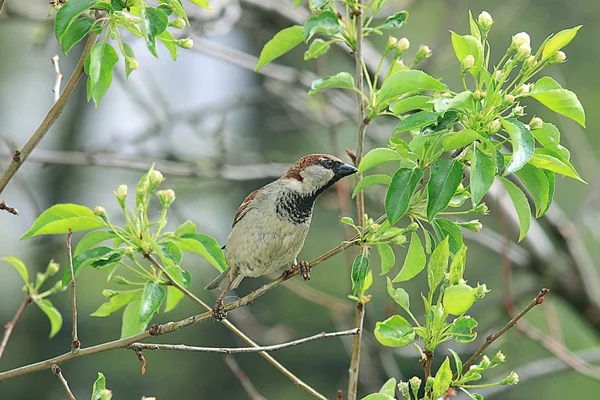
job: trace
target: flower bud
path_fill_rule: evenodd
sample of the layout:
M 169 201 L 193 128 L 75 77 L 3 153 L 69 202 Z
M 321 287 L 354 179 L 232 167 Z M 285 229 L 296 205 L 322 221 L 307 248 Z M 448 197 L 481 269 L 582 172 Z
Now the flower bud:
M 515 96 L 508 94 L 504 96 L 504 99 L 505 103 L 511 104 L 515 102 Z
M 531 47 L 529 43 L 524 43 L 518 47 L 516 58 L 517 61 L 524 61 L 530 57 L 531 55 Z
M 425 393 L 428 393 L 433 387 L 434 381 L 435 383 L 435 378 L 431 376 L 429 376 L 426 381 L 425 388 Z
M 543 120 L 541 118 L 537 117 L 533 117 L 529 123 L 530 130 L 531 129 L 537 129 L 541 128 L 543 124 Z
M 385 54 L 389 53 L 391 50 L 395 48 L 397 43 L 398 43 L 398 39 L 392 36 L 388 36 L 388 41 L 384 49 Z
M 517 95 L 520 96 L 524 96 L 529 94 L 531 90 L 531 84 L 522 84 L 516 91 Z
M 490 125 L 490 132 L 493 134 L 499 132 L 502 126 L 500 120 L 498 119 L 494 119 Z
M 136 248 L 133 246 L 127 246 L 125 249 L 125 255 L 130 256 L 134 255 L 136 252 Z
M 520 48 L 521 45 L 526 44 L 530 45 L 530 36 L 525 32 L 520 32 L 512 37 L 512 41 L 511 46 L 512 49 L 516 49 Z
M 551 56 L 549 60 L 548 60 L 550 64 L 555 64 L 562 63 L 566 61 L 566 55 L 565 53 L 561 51 L 557 51 L 553 56 Z
M 419 48 L 415 57 L 414 64 L 418 63 L 422 60 L 431 57 L 432 53 L 431 49 L 426 45 L 421 45 Z
M 125 185 L 120 185 L 117 190 L 113 192 L 116 199 L 119 204 L 122 208 L 125 208 L 125 204 L 128 192 L 128 187 Z
M 180 17 L 177 18 L 169 23 L 169 25 L 177 29 L 183 29 L 186 25 L 186 23 L 184 19 Z
M 478 366 L 479 369 L 485 370 L 489 368 L 491 364 L 491 362 L 489 358 L 485 355 L 483 355 L 482 359 Z
M 404 231 L 407 233 L 416 232 L 419 228 L 419 226 L 417 222 L 411 222 L 411 224 L 410 224 L 406 227 Z
M 396 55 L 399 56 L 409 49 L 410 45 L 410 43 L 408 39 L 404 37 L 397 41 L 396 46 L 395 44 L 396 50 Z
M 381 229 L 381 225 L 379 224 L 374 223 L 370 225 L 370 231 L 373 232 L 377 232 Z
M 49 277 L 53 276 L 54 275 L 59 271 L 60 267 L 58 263 L 54 262 L 54 260 L 50 260 L 50 261 L 45 272 L 46 276 Z
M 95 215 L 96 215 L 105 220 L 107 219 L 107 215 L 104 207 L 102 206 L 96 206 L 94 210 Z
M 458 225 L 467 229 L 473 232 L 480 232 L 483 227 L 481 223 L 477 219 L 471 221 L 458 223 Z
M 509 376 L 499 383 L 503 384 L 507 384 L 514 385 L 518 383 L 519 379 L 519 378 L 518 374 L 514 371 L 512 371 Z
M 402 395 L 407 399 L 410 399 L 409 384 L 408 382 L 401 381 L 397 386 Z
M 111 400 L 112 398 L 112 391 L 108 389 L 103 389 L 99 391 L 99 400 Z
M 486 11 L 482 11 L 478 17 L 478 23 L 480 27 L 483 31 L 489 31 L 494 21 L 491 15 Z
M 489 210 L 486 204 L 485 203 L 481 203 L 473 209 L 473 214 L 483 215 L 487 215 L 489 212 Z
M 533 56 L 529 56 L 524 62 L 524 67 L 526 70 L 530 70 L 534 68 L 536 65 L 537 64 L 536 57 L 532 55 Z
M 165 179 L 160 171 L 156 170 L 154 170 L 150 173 L 149 180 L 151 187 L 155 188 L 159 186 Z
M 162 190 L 155 193 L 158 197 L 160 201 L 163 208 L 164 209 L 165 209 L 169 208 L 176 198 L 175 193 L 172 189 L 167 189 L 169 190 Z
M 414 392 L 418 392 L 422 382 L 422 380 L 416 376 L 413 376 L 409 381 L 411 389 Z
M 39 272 L 36 273 L 36 278 L 35 287 L 38 288 L 45 282 L 47 278 L 46 274 Z
M 473 92 L 473 99 L 477 101 L 482 99 L 482 92 L 479 90 L 475 90 L 477 91 Z
M 524 111 L 525 107 L 518 105 L 513 108 L 512 115 L 515 116 L 522 116 L 526 113 Z
M 397 235 L 399 236 L 395 236 L 391 241 L 391 243 L 398 245 L 402 245 L 406 243 L 407 240 L 405 236 L 403 235 Z
M 175 41 L 176 44 L 181 47 L 185 49 L 189 49 L 193 47 L 193 41 L 189 36 L 188 38 L 180 39 Z
M 105 298 L 109 298 L 119 293 L 118 292 L 118 291 L 113 290 L 109 289 L 103 289 L 101 293 Z
M 486 284 L 479 284 L 474 290 L 474 296 L 476 301 L 481 299 L 485 297 L 490 291 L 487 287 Z
M 131 57 L 127 57 L 126 59 L 127 67 L 131 70 L 135 70 L 139 69 L 139 64 L 136 59 Z
M 463 70 L 467 70 L 473 67 L 474 65 L 475 60 L 473 55 L 466 55 L 461 62 L 461 67 Z
M 498 351 L 491 361 L 491 366 L 493 367 L 497 365 L 505 362 L 505 355 L 500 351 Z

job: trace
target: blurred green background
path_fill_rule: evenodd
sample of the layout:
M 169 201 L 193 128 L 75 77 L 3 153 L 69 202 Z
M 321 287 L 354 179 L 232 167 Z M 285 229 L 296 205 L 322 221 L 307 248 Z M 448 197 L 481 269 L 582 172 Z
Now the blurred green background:
M 294 11 L 291 0 L 212 0 L 213 14 L 185 2 L 192 22 L 188 32 L 195 41 L 194 49 L 182 52 L 174 64 L 163 47 L 158 60 L 149 55 L 140 39 L 129 37 L 141 67 L 125 82 L 122 62 L 113 84 L 97 110 L 87 99 L 81 84 L 61 117 L 0 197 L 21 212 L 19 217 L 0 212 L 0 257 L 15 256 L 25 261 L 31 271 L 43 271 L 51 258 L 66 265 L 65 237 L 43 237 L 25 241 L 18 240 L 42 211 L 55 203 L 78 203 L 92 207 L 103 204 L 112 220 L 119 221 L 119 210 L 111 192 L 122 183 L 132 187 L 153 161 L 167 178 L 162 188 L 173 188 L 178 195 L 168 224 L 171 228 L 188 219 L 224 244 L 236 209 L 249 192 L 280 176 L 285 165 L 308 153 L 333 153 L 344 157 L 345 148 L 356 148 L 354 111 L 355 97 L 335 94 L 307 99 L 307 86 L 314 76 L 355 70 L 347 51 L 334 47 L 321 59 L 303 62 L 303 45 L 258 74 L 252 71 L 263 44 L 281 28 L 305 21 L 308 11 L 302 7 Z M 547 216 L 535 223 L 527 239 L 517 246 L 513 208 L 503 208 L 505 198 L 497 191 L 486 200 L 493 213 L 481 219 L 485 227 L 481 234 L 464 234 L 470 249 L 466 277 L 471 283 L 485 282 L 493 292 L 474 306 L 471 313 L 479 322 L 479 339 L 468 345 L 452 345 L 465 359 L 508 319 L 501 291 L 508 289 L 519 308 L 525 305 L 543 285 L 553 289 L 543 307 L 535 308 L 525 319 L 545 335 L 547 347 L 514 329 L 490 347 L 490 355 L 502 348 L 508 363 L 488 373 L 487 380 L 503 379 L 513 368 L 522 377 L 519 386 L 480 392 L 490 399 L 559 399 L 575 395 L 579 399 L 598 398 L 600 370 L 563 351 L 569 368 L 547 349 L 566 349 L 590 361 L 600 360 L 600 294 L 598 281 L 600 181 L 598 171 L 598 83 L 600 5 L 596 0 L 416 1 L 388 1 L 382 16 L 406 9 L 411 13 L 407 24 L 392 34 L 410 39 L 409 61 L 420 44 L 430 45 L 434 54 L 421 67 L 456 90 L 460 87 L 459 65 L 450 45 L 449 29 L 463 34 L 468 32 L 468 12 L 489 11 L 495 20 L 490 40 L 496 62 L 517 32 L 529 32 L 534 50 L 552 32 L 582 24 L 578 37 L 565 49 L 569 62 L 549 68 L 547 73 L 579 96 L 588 114 L 586 131 L 529 101 L 528 112 L 558 125 L 562 132 L 562 140 L 587 186 L 565 178 L 558 178 L 555 204 Z M 16 145 L 21 146 L 38 126 L 53 101 L 54 70 L 49 58 L 61 51 L 54 37 L 47 3 L 7 1 L 0 20 L 0 165 L 4 170 Z M 144 352 L 148 363 L 145 376 L 133 351 L 115 350 L 63 364 L 63 372 L 77 398 L 88 398 L 98 370 L 104 373 L 116 399 L 139 399 L 143 395 L 166 399 L 243 399 L 249 397 L 220 354 Z M 276 288 L 247 308 L 230 313 L 229 319 L 260 344 L 274 344 L 326 331 L 351 328 L 353 303 L 345 297 L 350 293 L 350 264 L 354 254 L 350 251 L 332 258 L 314 270 L 309 284 L 299 280 Z M 371 257 L 375 278 L 372 301 L 367 308 L 359 393 L 361 397 L 378 389 L 388 377 L 405 380 L 422 372 L 415 348 L 391 349 L 377 344 L 372 333 L 375 323 L 399 311 L 385 292 L 385 278 L 378 276 L 378 256 Z M 321 340 L 273 353 L 280 362 L 328 398 L 335 398 L 338 389 L 346 389 L 352 338 Z M 0 364 L 2 372 L 70 350 L 70 299 L 67 291 L 52 299 L 66 320 L 59 335 L 49 340 L 49 321 L 37 308 L 28 307 L 14 331 Z M 346 180 L 324 194 L 317 203 L 311 231 L 300 257 L 311 260 L 338 244 L 345 236 L 337 215 L 354 215 L 354 204 L 348 197 L 353 180 Z M 84 347 L 120 337 L 120 313 L 103 319 L 88 316 L 103 302 L 102 288 L 119 288 L 106 282 L 106 272 L 88 269 L 78 277 L 79 335 Z M 234 357 L 260 394 L 267 399 L 300 399 L 311 398 L 254 353 Z M 64 399 L 64 389 L 49 370 L 0 383 L 0 399 Z M 159 338 L 159 342 L 203 346 L 243 346 L 223 325 L 211 321 Z M 0 323 L 9 321 L 22 301 L 22 283 L 16 271 L 5 264 L 0 269 Z M 218 272 L 202 259 L 186 255 L 183 264 L 193 275 L 191 290 L 211 305 L 216 295 L 202 289 Z M 384 145 L 395 123 L 391 119 L 369 127 L 367 148 Z M 154 321 L 160 323 L 184 318 L 198 312 L 197 306 L 186 298 L 173 312 L 157 314 Z M 405 286 L 418 310 L 420 293 L 427 285 L 423 273 Z M 73 69 L 82 48 L 77 46 L 67 57 L 60 54 L 60 67 L 67 78 Z M 366 203 L 371 216 L 381 214 L 383 193 L 373 191 Z M 244 295 L 268 280 L 247 278 L 235 294 Z M 371 46 L 381 50 L 387 38 L 374 37 Z M 405 255 L 402 248 L 397 253 L 397 272 Z M 435 357 L 439 364 L 447 352 L 443 346 Z

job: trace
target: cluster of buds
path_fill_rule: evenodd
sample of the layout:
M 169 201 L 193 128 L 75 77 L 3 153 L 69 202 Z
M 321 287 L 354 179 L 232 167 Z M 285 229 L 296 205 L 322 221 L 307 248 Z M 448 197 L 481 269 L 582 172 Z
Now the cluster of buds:
M 506 358 L 504 354 L 500 351 L 498 351 L 491 361 L 491 366 L 494 367 L 505 362 Z
M 476 90 L 477 91 L 473 92 L 473 98 L 478 101 L 486 97 L 487 94 L 486 91 Z
M 395 50 L 395 58 L 400 57 L 405 51 L 409 49 L 410 43 L 407 38 L 398 39 L 392 36 L 390 36 L 384 50 L 384 54 L 388 55 L 387 54 L 393 50 Z
M 50 260 L 49 264 L 48 265 L 44 274 L 48 277 L 50 277 L 54 275 L 59 272 L 60 267 L 58 263 L 54 262 L 54 260 Z
M 531 51 L 530 36 L 526 32 L 522 32 L 513 36 L 512 39 L 510 50 L 516 51 L 516 55 L 515 59 L 518 61 L 524 61 L 528 59 L 531 55 Z
M 519 378 L 518 374 L 514 371 L 512 371 L 507 378 L 506 378 L 500 382 L 500 384 L 507 385 L 515 385 L 518 383 L 519 379 Z
M 132 70 L 136 70 L 139 69 L 139 64 L 135 58 L 131 57 L 127 57 L 125 62 L 126 62 L 128 69 Z
M 409 390 L 409 383 L 407 382 L 401 381 L 397 386 L 403 397 L 407 398 L 405 399 L 409 399 L 411 398 Z

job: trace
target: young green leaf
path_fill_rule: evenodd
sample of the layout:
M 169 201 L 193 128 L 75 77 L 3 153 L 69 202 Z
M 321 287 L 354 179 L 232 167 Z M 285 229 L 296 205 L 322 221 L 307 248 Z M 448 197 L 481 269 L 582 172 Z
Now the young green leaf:
M 384 394 L 390 396 L 394 399 L 396 387 L 396 379 L 394 378 L 389 378 L 382 386 L 379 391 L 380 394 Z
M 479 28 L 477 24 L 473 18 L 472 15 L 471 11 L 469 9 L 469 23 L 470 31 L 471 35 L 475 37 L 478 40 L 482 39 L 481 38 L 481 33 Z
M 403 347 L 413 342 L 415 337 L 415 331 L 408 321 L 399 315 L 395 315 L 382 322 L 377 322 L 374 333 L 376 338 L 382 345 L 390 347 Z
M 344 72 L 340 72 L 340 73 L 315 80 L 312 84 L 308 95 L 313 95 L 324 89 L 329 89 L 334 88 L 354 90 L 354 80 L 351 74 Z
M 205 258 L 218 270 L 222 272 L 228 267 L 222 250 L 214 238 L 204 234 L 186 234 L 176 240 L 177 244 L 182 250 L 196 253 L 201 255 Z
M 110 86 L 112 81 L 112 71 L 119 58 L 117 53 L 112 46 L 105 42 L 98 42 L 92 49 L 88 57 L 89 61 L 89 80 L 91 96 L 98 108 L 100 101 Z
M 322 11 L 333 3 L 333 0 L 309 0 L 309 6 L 311 10 L 318 11 Z
M 62 317 L 59 311 L 53 305 L 50 300 L 44 299 L 38 299 L 34 300 L 35 304 L 45 313 L 48 318 L 50 322 L 51 326 L 50 338 L 54 337 L 60 330 L 62 325 Z
M 190 0 L 190 2 L 203 8 L 208 10 L 209 11 L 213 11 L 212 9 L 209 5 L 209 1 L 207 0 Z
M 531 221 L 531 212 L 529 204 L 525 195 L 517 185 L 505 178 L 500 177 L 500 180 L 504 186 L 510 197 L 517 213 L 520 224 L 520 230 L 519 243 L 525 236 L 529 229 Z
M 19 259 L 15 257 L 10 256 L 0 259 L 12 265 L 17 271 L 21 276 L 26 285 L 29 281 L 29 277 L 27 268 L 25 264 Z
M 513 148 L 512 158 L 507 166 L 504 174 L 505 176 L 511 173 L 518 171 L 522 166 L 526 164 L 532 156 L 535 146 L 533 137 L 525 125 L 521 122 L 513 118 L 507 119 L 502 118 L 501 121 L 503 127 L 509 135 L 511 144 Z
M 375 148 L 367 153 L 362 159 L 358 167 L 358 175 L 376 166 L 387 162 L 394 161 L 401 161 L 402 157 L 397 151 L 387 148 Z
M 94 6 L 99 0 L 74 0 L 68 2 L 61 6 L 61 7 L 57 13 L 55 20 L 55 31 L 56 37 L 60 43 L 61 42 L 65 33 L 76 20 L 76 19 L 80 14 Z
M 450 331 L 451 334 L 455 336 L 456 342 L 461 343 L 469 343 L 475 340 L 477 336 L 477 332 L 472 332 L 478 325 L 476 320 L 469 316 L 461 316 L 455 320 Z
M 396 98 L 401 95 L 410 92 L 418 92 L 426 90 L 443 91 L 447 91 L 447 86 L 425 73 L 419 70 L 407 70 L 394 73 L 385 80 L 377 96 L 377 109 L 381 110 L 389 104 Z
M 443 210 L 447 207 L 463 178 L 463 167 L 460 162 L 450 158 L 442 158 L 433 162 L 431 166 L 431 177 L 428 184 L 427 213 L 428 220 L 432 221 L 437 213 Z
M 411 130 L 416 130 L 431 124 L 437 122 L 439 115 L 438 113 L 429 111 L 420 111 L 415 113 L 408 116 L 398 123 L 394 129 L 393 133 L 396 134 L 404 132 Z
M 96 381 L 94 382 L 92 390 L 92 395 L 91 400 L 103 400 L 102 397 L 102 391 L 106 389 L 106 380 L 104 375 L 100 372 L 98 372 L 98 377 Z
M 386 20 L 383 25 L 376 27 L 379 29 L 387 29 L 398 28 L 402 26 L 403 24 L 407 19 L 409 14 L 405 11 L 402 11 L 390 16 L 386 19 Z
M 308 60 L 318 58 L 324 54 L 328 51 L 330 46 L 330 42 L 327 42 L 317 37 L 310 45 L 308 50 L 304 54 L 304 60 Z
M 80 253 L 84 252 L 89 249 L 93 246 L 97 244 L 110 239 L 113 239 L 118 236 L 112 231 L 108 231 L 102 230 L 100 231 L 96 231 L 88 232 L 78 243 L 73 253 L 73 257 L 77 257 Z
M 363 289 L 368 270 L 369 263 L 367 258 L 362 255 L 358 255 L 355 259 L 352 268 L 351 278 L 352 282 L 352 289 L 355 296 L 357 296 Z
M 105 317 L 119 310 L 126 305 L 132 302 L 141 298 L 142 293 L 142 289 L 134 289 L 136 290 L 122 291 L 118 292 L 110 297 L 108 302 L 101 304 L 95 312 L 89 315 L 96 317 Z
M 571 163 L 559 155 L 545 149 L 537 148 L 529 162 L 531 164 L 539 167 L 548 170 L 570 177 L 584 183 L 586 183 L 579 175 Z
M 422 179 L 424 174 L 422 168 L 416 167 L 411 169 L 407 168 L 402 168 L 398 169 L 392 178 L 386 197 L 385 206 L 388 219 L 391 225 L 392 225 L 402 218 L 408 209 L 411 199 L 418 184 Z
M 583 107 L 574 92 L 562 88 L 556 81 L 549 77 L 543 77 L 535 83 L 529 95 L 537 100 L 549 109 L 567 117 L 575 121 L 585 128 L 585 113 Z
M 328 36 L 334 36 L 342 31 L 342 26 L 337 15 L 330 11 L 325 11 L 309 19 L 305 22 L 303 36 L 306 43 L 317 33 L 322 33 Z
M 83 251 L 73 258 L 73 265 L 74 277 L 77 277 L 81 270 L 86 267 L 91 265 L 95 262 L 101 260 L 107 260 L 114 254 L 114 250 L 112 248 L 105 246 L 100 246 Z M 70 280 L 70 268 L 65 268 L 65 271 L 63 275 L 62 282 L 63 287 L 65 287 L 69 284 Z
M 433 104 L 429 102 L 432 98 L 430 96 L 420 95 L 416 95 L 405 98 L 399 100 L 390 105 L 389 109 L 394 115 L 399 116 L 409 111 L 414 110 L 433 111 Z
M 156 37 L 166 29 L 168 25 L 168 15 L 161 10 L 153 7 L 146 6 L 145 3 L 140 9 L 141 22 L 142 32 L 145 39 L 146 45 L 152 55 L 158 58 L 158 53 L 156 47 Z
M 399 305 L 406 311 L 410 311 L 410 301 L 408 293 L 404 289 L 400 288 L 394 288 L 390 279 L 386 277 L 387 285 L 387 291 L 389 296 Z
M 196 232 L 196 225 L 192 222 L 188 220 L 183 223 L 177 228 L 176 232 L 176 236 L 179 237 L 183 237 L 184 235 L 197 233 Z
M 164 30 L 164 31 L 157 35 L 156 36 L 163 44 L 167 49 L 168 50 L 173 61 L 177 60 L 177 45 L 173 36 L 168 30 Z
M 177 288 L 171 285 L 167 286 L 167 295 L 166 299 L 165 312 L 168 312 L 174 309 L 177 305 L 184 297 L 184 293 Z M 186 287 L 190 284 L 185 282 L 182 270 L 177 266 L 169 266 L 165 268 L 169 274 L 173 277 L 176 282 Z
M 555 188 L 555 173 L 551 171 L 546 170 L 542 170 L 546 176 L 548 183 L 549 187 L 548 192 L 548 198 L 547 203 L 545 209 L 543 209 L 541 214 L 544 215 L 551 205 L 553 200 Z
M 368 396 L 362 398 L 361 400 L 395 400 L 395 397 L 393 397 L 387 394 L 379 393 L 374 393 L 367 395 Z
M 74 21 L 69 26 L 65 32 L 60 40 L 61 46 L 63 53 L 68 54 L 72 47 L 84 38 L 88 34 L 95 22 L 94 18 L 79 18 Z
M 550 37 L 546 43 L 543 49 L 542 55 L 541 62 L 543 62 L 552 56 L 558 51 L 570 43 L 576 35 L 578 31 L 582 26 L 580 25 L 573 28 L 567 29 L 559 32 L 555 35 Z
M 389 185 L 393 179 L 387 175 L 383 174 L 375 174 L 367 176 L 360 180 L 360 181 L 356 186 L 352 194 L 352 198 L 355 198 L 358 193 L 366 188 L 374 185 L 379 184 Z
M 475 110 L 475 102 L 473 98 L 473 93 L 470 91 L 464 91 L 459 93 L 452 98 L 448 104 L 447 111 L 453 111 L 451 110 L 457 111 L 463 113 Z
M 490 188 L 494 181 L 495 173 L 493 162 L 486 154 L 479 150 L 479 148 L 475 147 L 471 163 L 470 187 L 472 198 L 472 203 L 474 207 L 478 205 Z
M 129 337 L 140 333 L 144 331 L 150 320 L 142 321 L 139 320 L 139 315 L 141 300 L 135 300 L 127 305 L 123 313 L 122 317 L 121 334 L 121 338 Z
M 381 275 L 387 274 L 393 267 L 395 263 L 395 255 L 392 248 L 387 244 L 378 244 L 377 247 L 378 251 L 381 261 L 381 271 L 382 269 Z
M 163 253 L 163 256 L 172 261 L 176 265 L 180 265 L 182 260 L 183 255 L 181 250 L 179 246 L 173 241 L 168 242 L 162 243 L 161 242 L 160 247 Z
M 70 227 L 73 232 L 95 229 L 105 227 L 106 223 L 99 217 L 95 215 L 93 211 L 86 207 L 74 204 L 58 204 L 51 207 L 45 211 L 37 218 L 32 226 L 20 239 L 26 239 L 47 234 L 67 234 Z
M 141 297 L 141 301 L 138 318 L 138 322 L 147 321 L 151 319 L 153 314 L 158 311 L 159 306 L 160 307 L 166 296 L 164 288 L 160 286 L 157 282 L 152 281 L 148 281 L 145 286 Z
M 454 132 L 447 135 L 442 139 L 444 150 L 446 151 L 458 149 L 465 147 L 469 145 L 478 140 L 482 140 L 483 138 L 479 133 L 473 130 L 468 129 L 464 129 L 457 132 Z
M 459 283 L 463 278 L 463 274 L 466 263 L 466 254 L 467 248 L 463 245 L 455 255 L 452 260 L 450 267 L 448 280 L 451 285 L 455 285 Z
M 423 270 L 426 264 L 426 258 L 423 247 L 418 235 L 414 232 L 411 235 L 409 249 L 402 268 L 397 276 L 393 280 L 394 283 L 410 280 Z
M 291 50 L 303 41 L 303 35 L 304 29 L 302 26 L 294 25 L 294 26 L 286 28 L 277 33 L 273 38 L 266 43 L 261 52 L 258 63 L 255 69 L 257 71 L 267 64 Z
M 449 388 L 452 381 L 452 371 L 450 365 L 450 361 L 447 356 L 444 361 L 440 367 L 435 375 L 435 380 L 433 386 L 433 394 L 432 398 L 435 399 L 442 397 L 446 392 Z
M 432 226 L 437 237 L 440 241 L 448 237 L 450 252 L 454 254 L 463 246 L 463 242 L 462 233 L 460 227 L 455 223 L 447 219 L 441 218 L 437 218 L 432 221 Z
M 468 56 L 470 55 L 474 57 L 474 62 L 473 67 L 468 70 L 475 77 L 477 76 L 482 66 L 483 60 L 483 47 L 481 41 L 475 37 L 470 35 L 459 35 L 451 31 L 452 36 L 451 40 L 456 55 L 460 64 Z
M 427 265 L 428 285 L 430 292 L 434 291 L 443 280 L 448 269 L 449 245 L 449 240 L 447 236 L 436 248 L 433 252 Z
M 560 132 L 558 128 L 554 125 L 550 123 L 543 123 L 540 128 L 530 130 L 535 139 L 545 148 L 560 154 Z
M 536 217 L 538 218 L 542 216 L 542 212 L 547 209 L 549 194 L 549 184 L 546 175 L 543 170 L 535 166 L 528 164 L 526 164 L 522 169 L 516 172 L 516 174 L 531 194 L 536 208 Z

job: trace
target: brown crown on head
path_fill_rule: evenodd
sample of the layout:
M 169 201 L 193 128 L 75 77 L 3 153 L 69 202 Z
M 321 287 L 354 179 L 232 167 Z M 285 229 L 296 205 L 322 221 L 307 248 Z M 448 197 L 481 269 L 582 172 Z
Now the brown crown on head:
M 318 164 L 322 159 L 327 158 L 332 159 L 336 161 L 341 161 L 336 157 L 326 154 L 311 154 L 301 158 L 292 165 L 288 170 L 284 176 L 284 178 L 295 179 L 302 182 L 303 180 L 301 173 L 305 168 L 311 165 Z

